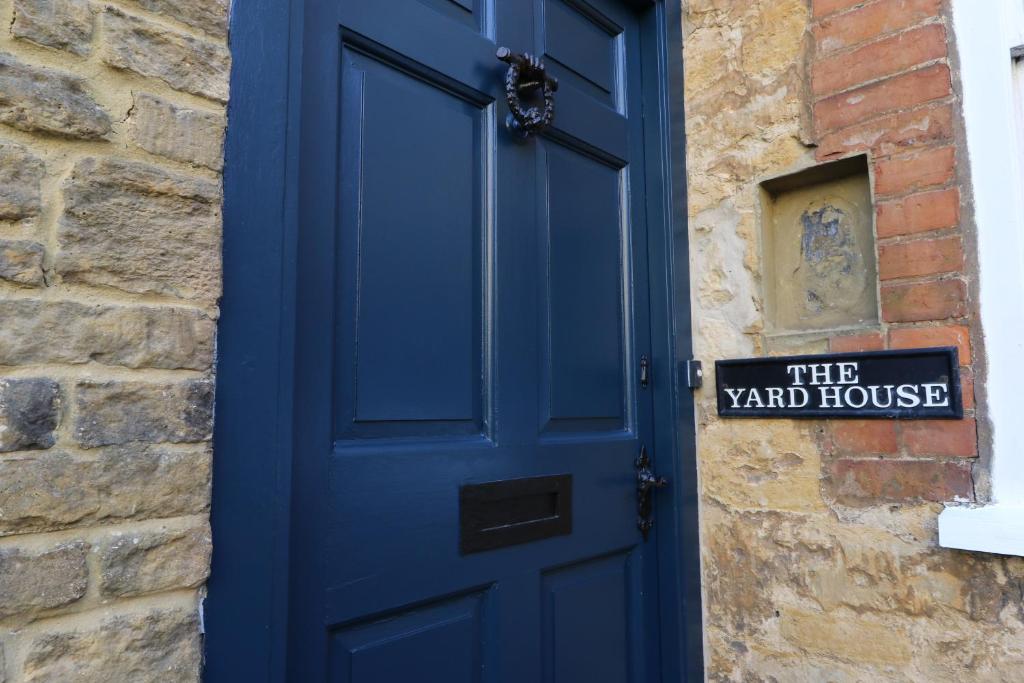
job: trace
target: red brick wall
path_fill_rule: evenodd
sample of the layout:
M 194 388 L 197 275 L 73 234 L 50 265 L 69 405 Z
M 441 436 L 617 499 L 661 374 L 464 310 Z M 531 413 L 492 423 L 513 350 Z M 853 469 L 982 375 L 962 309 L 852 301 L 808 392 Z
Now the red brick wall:
M 950 28 L 945 0 L 812 0 L 813 21 L 810 66 L 816 156 L 824 161 L 867 152 L 871 164 L 876 215 L 881 311 L 881 329 L 831 339 L 832 351 L 844 351 L 953 345 L 959 348 L 966 415 L 964 421 L 851 421 L 831 423 L 826 431 L 831 484 L 837 500 L 855 505 L 886 501 L 974 499 L 971 466 L 979 451 L 974 409 L 971 284 L 965 264 L 959 176 L 958 109 L 950 74 Z

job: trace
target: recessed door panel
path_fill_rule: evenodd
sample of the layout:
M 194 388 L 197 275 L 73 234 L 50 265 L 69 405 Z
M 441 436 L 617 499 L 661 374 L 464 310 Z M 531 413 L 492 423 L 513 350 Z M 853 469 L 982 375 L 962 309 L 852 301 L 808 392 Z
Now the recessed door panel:
M 479 31 L 485 26 L 484 12 L 486 8 L 487 0 L 417 0 L 448 18 Z
M 547 335 L 548 355 L 546 396 L 548 429 L 582 431 L 623 429 L 625 425 L 625 324 L 623 289 L 626 259 L 624 252 L 623 171 L 563 145 L 545 143 L 547 275 Z
M 633 657 L 630 648 L 630 633 L 628 555 L 622 554 L 584 562 L 546 574 L 543 579 L 545 640 L 545 683 L 629 683 Z
M 569 0 L 544 0 L 544 39 L 545 53 L 553 63 L 552 71 L 569 85 L 612 107 L 617 107 L 620 101 L 618 94 L 620 47 L 619 35 L 623 30 L 586 3 Z
M 425 74 L 417 74 L 347 46 L 343 53 L 341 121 L 341 202 L 338 280 L 341 330 L 338 358 L 340 426 L 342 436 L 400 436 L 420 434 L 479 432 L 482 418 L 483 281 L 482 277 L 486 124 L 489 107 L 454 94 Z
M 330 653 L 331 683 L 377 683 L 415 680 L 419 683 L 480 683 L 483 679 L 483 618 L 486 593 L 478 593 L 388 615 L 368 622 L 337 629 L 331 634 Z

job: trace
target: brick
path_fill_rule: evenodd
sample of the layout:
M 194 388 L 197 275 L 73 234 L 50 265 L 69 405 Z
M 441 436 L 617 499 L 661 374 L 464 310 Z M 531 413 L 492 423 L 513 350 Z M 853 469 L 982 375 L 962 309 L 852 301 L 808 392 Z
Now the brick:
M 901 440 L 907 453 L 916 456 L 962 457 L 968 458 L 977 456 L 977 432 L 975 420 L 970 418 L 959 420 L 904 421 L 901 426 Z
M 973 373 L 961 368 L 961 393 L 963 406 L 965 410 L 969 410 L 975 408 L 975 387 Z
M 138 368 L 183 369 L 202 370 L 210 367 L 213 357 L 215 322 L 201 311 L 171 307 L 102 305 L 63 301 L 46 301 L 27 299 L 0 300 L 0 359 L 0 365 L 20 365 L 53 363 L 78 364 L 96 362 L 106 365 Z M 0 244 L 0 266 L 2 266 L 2 244 Z
M 960 197 L 958 187 L 943 190 L 924 192 L 908 196 L 898 201 L 878 203 L 876 214 L 876 230 L 879 238 L 908 235 L 935 230 L 957 227 L 960 220 Z
M 892 328 L 889 332 L 890 347 L 894 349 L 944 347 L 953 346 L 957 347 L 961 365 L 968 365 L 971 361 L 971 352 L 970 331 L 968 327 L 961 325 L 951 325 L 934 327 Z
M 904 71 L 924 63 L 946 57 L 947 51 L 945 28 L 940 24 L 932 24 L 871 43 L 851 51 L 824 57 L 815 61 L 812 70 L 812 91 L 817 96 L 825 95 Z
M 40 452 L 36 457 L 0 460 L 0 536 L 5 535 L 58 530 L 75 526 L 200 514 L 208 510 L 210 500 L 211 456 L 209 445 L 197 450 L 168 449 L 145 446 L 102 449 L 93 458 L 79 459 L 57 451 Z
M 45 172 L 45 167 L 43 161 L 29 152 L 24 146 L 7 142 L 0 142 L 0 220 L 19 220 L 36 216 L 40 213 L 41 205 L 40 184 Z M 4 98 L 0 92 L 0 102 Z
M 85 448 L 141 442 L 146 443 L 186 443 L 203 441 L 209 438 L 212 430 L 213 386 L 209 380 L 189 380 L 175 383 L 154 383 L 127 381 L 111 381 L 105 382 L 83 381 L 76 385 L 74 437 Z
M 59 383 L 49 378 L 26 378 L 22 379 L 0 379 L 0 453 L 26 450 L 47 449 L 55 444 L 54 433 L 60 421 L 61 394 Z
M 881 291 L 883 319 L 888 322 L 917 322 L 962 317 L 966 315 L 965 288 L 963 281 L 955 279 L 934 282 L 900 285 L 891 285 L 883 286 Z
M 836 452 L 849 455 L 889 454 L 896 453 L 898 449 L 898 444 L 895 421 L 887 420 L 838 420 L 830 423 L 833 445 Z
M 33 287 L 42 287 L 45 283 L 43 264 L 45 250 L 43 246 L 37 242 L 20 240 L 6 240 L 0 239 L 0 279 L 15 284 Z M 4 330 L 12 328 L 19 322 L 0 316 L 4 323 L 0 328 L 0 336 L 4 335 Z
M 942 0 L 882 0 L 840 15 L 823 19 L 812 31 L 820 55 L 839 50 L 923 23 L 941 16 Z
M 62 50 L 82 56 L 89 54 L 93 31 L 93 17 L 89 4 L 86 0 L 14 0 L 14 21 L 10 29 L 14 36 L 43 46 Z
M 955 500 L 973 500 L 973 486 L 969 461 L 886 460 L 882 459 L 869 460 L 839 459 L 831 464 L 831 477 L 835 495 L 841 503 L 855 505 L 871 505 L 883 502 L 907 502 L 918 501 L 949 502 Z
M 128 120 L 128 136 L 132 142 L 148 152 L 186 163 L 202 166 L 214 170 L 220 170 L 223 165 L 223 142 L 225 126 L 224 115 L 176 106 L 169 102 L 150 95 L 141 94 L 134 97 L 134 104 Z
M 228 24 L 228 0 L 133 0 L 136 4 L 149 11 L 163 15 L 213 35 L 221 37 L 226 35 Z
M 213 302 L 220 294 L 220 187 L 208 180 L 170 172 L 156 166 L 111 158 L 86 157 L 76 164 L 64 185 L 64 212 L 58 225 L 59 249 L 55 256 L 55 270 L 68 282 L 112 287 L 134 293 L 148 293 Z
M 24 131 L 45 133 L 56 136 L 92 140 L 101 139 L 111 131 L 111 118 L 89 93 L 84 80 L 78 77 L 50 69 L 26 65 L 7 54 L 0 54 L 0 122 Z
M 819 18 L 865 4 L 868 0 L 812 0 L 812 13 L 815 18 Z
M 175 89 L 223 102 L 227 102 L 230 61 L 228 50 L 222 43 L 204 40 L 128 15 L 113 7 L 107 7 L 103 14 L 105 42 L 101 54 L 103 61 L 111 67 L 131 71 L 145 77 L 157 78 Z
M 953 138 L 953 106 L 947 103 L 922 107 L 909 111 L 892 113 L 872 120 L 821 136 L 815 153 L 819 160 L 846 155 L 857 152 L 871 151 L 877 156 L 886 156 L 898 153 L 903 153 L 938 143 L 949 143 Z
M 88 570 L 85 558 L 90 546 L 81 540 L 57 545 L 41 551 L 10 547 L 0 549 L 0 617 L 57 608 L 73 603 L 85 595 L 88 583 Z
M 872 332 L 871 333 L 834 337 L 830 339 L 830 351 L 835 353 L 880 350 L 884 348 L 884 341 L 880 332 Z
M 101 594 L 110 597 L 126 597 L 172 589 L 196 587 L 204 582 L 209 572 L 211 552 L 211 538 L 208 526 L 198 528 L 174 531 L 117 532 L 98 549 Z
M 60 683 L 73 680 L 85 683 L 103 682 L 162 683 L 198 681 L 200 677 L 201 650 L 197 609 L 153 608 L 146 611 L 108 616 L 87 625 L 56 623 L 26 639 L 24 659 L 24 683 Z
M 879 245 L 879 278 L 885 280 L 959 272 L 963 269 L 964 257 L 960 236 Z
M 952 147 L 942 147 L 921 152 L 913 156 L 879 160 L 874 164 L 875 178 L 875 190 L 877 195 L 900 195 L 919 190 L 947 184 L 954 179 L 955 149 Z
M 840 129 L 892 111 L 905 109 L 946 97 L 952 93 L 949 67 L 944 64 L 937 64 L 897 76 L 823 99 L 814 105 L 814 114 L 817 130 L 821 132 Z

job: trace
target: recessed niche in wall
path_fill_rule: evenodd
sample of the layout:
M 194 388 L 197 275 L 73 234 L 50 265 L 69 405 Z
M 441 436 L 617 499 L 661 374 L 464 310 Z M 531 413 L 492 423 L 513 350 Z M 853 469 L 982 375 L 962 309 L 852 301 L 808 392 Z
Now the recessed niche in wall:
M 860 156 L 816 167 L 762 183 L 763 252 L 766 312 L 771 332 L 823 330 L 876 323 L 878 319 L 876 250 L 874 240 L 872 199 L 866 157 Z

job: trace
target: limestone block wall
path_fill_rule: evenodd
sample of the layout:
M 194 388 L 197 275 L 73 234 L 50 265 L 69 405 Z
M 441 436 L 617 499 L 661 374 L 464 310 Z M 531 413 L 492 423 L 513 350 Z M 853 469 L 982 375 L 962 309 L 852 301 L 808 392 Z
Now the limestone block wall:
M 697 400 L 708 678 L 713 681 L 1024 681 L 1024 560 L 945 550 L 937 546 L 937 517 L 943 502 L 984 499 L 988 492 L 983 378 L 973 368 L 984 352 L 977 327 L 974 231 L 959 99 L 955 44 L 946 0 L 684 0 L 684 32 L 693 318 L 697 357 L 705 360 L 775 354 L 954 345 L 960 349 L 967 419 L 957 422 L 823 421 L 725 421 L 717 418 L 712 367 Z M 829 160 L 867 154 L 871 178 L 878 277 L 878 323 L 797 335 L 774 335 L 765 318 L 760 183 Z
M 198 681 L 201 654 L 198 600 L 209 569 L 210 440 L 212 420 L 214 337 L 220 282 L 222 144 L 228 91 L 227 0 L 0 0 L 0 680 L 6 683 L 76 681 Z

